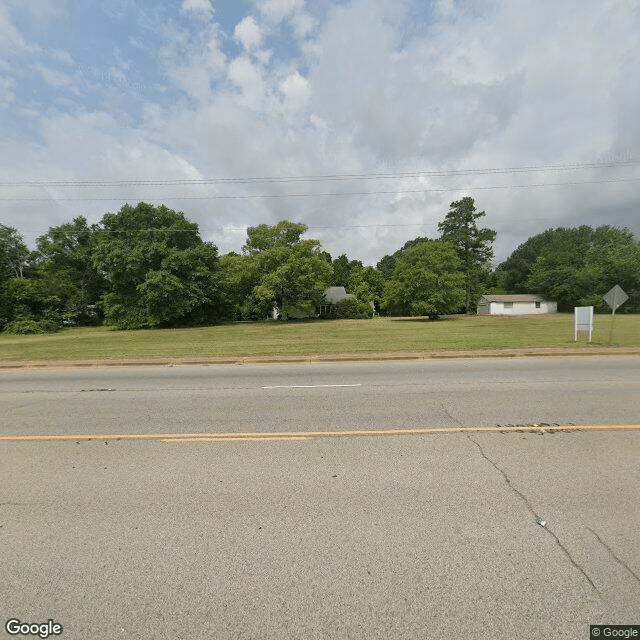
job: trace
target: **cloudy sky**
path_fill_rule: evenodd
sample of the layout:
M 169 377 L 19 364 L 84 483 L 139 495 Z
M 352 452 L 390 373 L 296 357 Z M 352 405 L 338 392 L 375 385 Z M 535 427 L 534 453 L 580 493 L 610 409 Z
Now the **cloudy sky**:
M 635 0 L 53 0 L 0 0 L 0 223 L 18 228 L 29 245 L 50 227 L 84 214 L 91 223 L 128 202 L 164 203 L 199 223 L 203 238 L 214 241 L 222 253 L 241 250 L 247 226 L 287 219 L 304 222 L 334 257 L 343 252 L 370 265 L 418 235 L 434 236 L 452 201 L 471 195 L 486 214 L 483 224 L 497 230 L 496 257 L 500 261 L 529 236 L 551 227 L 583 224 L 625 226 L 640 235 L 640 4 Z

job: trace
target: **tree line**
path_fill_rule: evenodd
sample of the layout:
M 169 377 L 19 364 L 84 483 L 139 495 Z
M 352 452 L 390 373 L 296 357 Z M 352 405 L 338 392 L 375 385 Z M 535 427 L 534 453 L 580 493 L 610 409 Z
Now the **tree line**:
M 640 245 L 629 230 L 605 226 L 550 229 L 525 241 L 497 268 L 492 265 L 495 230 L 477 227 L 485 213 L 477 211 L 472 197 L 453 202 L 438 228 L 439 238 L 416 237 L 372 267 L 343 255 L 333 258 L 317 240 L 301 238 L 308 228 L 304 224 L 286 221 L 249 227 L 241 253 L 219 254 L 215 243 L 202 241 L 197 224 L 188 220 L 184 213 L 142 202 L 135 206 L 126 204 L 116 213 L 106 213 L 98 224 L 89 225 L 83 216 L 49 230 L 36 240 L 36 249 L 30 252 L 18 230 L 0 224 L 0 330 L 16 334 L 52 331 L 65 326 L 103 324 L 125 329 L 206 325 L 236 320 L 259 320 L 269 317 L 276 308 L 282 317 L 314 312 L 322 302 L 327 286 L 343 286 L 355 296 L 332 307 L 333 317 L 369 318 L 374 310 L 389 315 L 437 317 L 444 314 L 474 312 L 479 298 L 486 293 L 539 293 L 558 302 L 560 311 L 569 311 L 577 304 L 593 304 L 601 310 L 601 297 L 613 284 L 620 284 L 631 297 L 625 308 L 640 310 Z

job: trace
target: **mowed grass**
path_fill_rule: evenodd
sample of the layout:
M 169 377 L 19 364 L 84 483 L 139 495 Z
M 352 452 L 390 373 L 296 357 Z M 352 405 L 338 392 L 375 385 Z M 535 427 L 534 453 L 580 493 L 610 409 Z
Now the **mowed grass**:
M 274 355 L 278 356 L 403 351 L 466 350 L 553 347 L 583 347 L 588 345 L 586 335 L 581 333 L 578 342 L 574 342 L 573 317 L 570 313 L 544 316 L 501 317 L 478 316 L 447 318 L 434 322 L 422 319 L 404 318 L 377 318 L 370 320 L 309 321 L 284 323 L 275 321 L 231 324 L 200 328 L 156 330 L 118 331 L 106 327 L 90 328 L 71 328 L 52 335 L 20 336 L 0 334 L 0 361 L 16 361 L 49 359 L 92 360 L 155 357 L 259 356 Z M 612 346 L 640 346 L 640 315 L 616 315 Z M 592 347 L 608 346 L 611 315 L 596 315 Z

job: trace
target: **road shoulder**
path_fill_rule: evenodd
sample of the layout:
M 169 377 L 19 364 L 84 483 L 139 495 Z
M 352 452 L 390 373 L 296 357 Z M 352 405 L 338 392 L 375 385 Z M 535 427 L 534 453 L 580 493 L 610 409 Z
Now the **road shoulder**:
M 467 350 L 399 351 L 295 355 L 277 356 L 270 355 L 254 356 L 164 356 L 98 359 L 76 359 L 72 360 L 60 359 L 4 361 L 0 363 L 0 369 L 47 368 L 84 368 L 118 366 L 170 366 L 193 365 L 233 365 L 287 363 L 307 364 L 322 363 L 418 360 L 461 358 L 503 358 L 624 355 L 640 355 L 640 347 L 581 347 L 575 348 L 557 347 L 489 350 Z

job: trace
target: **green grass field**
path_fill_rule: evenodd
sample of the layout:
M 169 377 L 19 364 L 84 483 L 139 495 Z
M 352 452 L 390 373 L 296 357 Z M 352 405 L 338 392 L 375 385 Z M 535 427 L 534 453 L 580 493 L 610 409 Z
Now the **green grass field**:
M 587 345 L 586 334 L 580 334 L 578 342 L 574 342 L 572 314 L 556 314 L 544 316 L 500 317 L 478 316 L 448 318 L 433 322 L 421 319 L 391 318 L 377 318 L 370 320 L 311 321 L 284 323 L 276 321 L 232 324 L 203 328 L 129 331 L 118 331 L 104 327 L 92 328 L 73 328 L 49 335 L 19 336 L 0 334 L 0 361 L 14 361 L 50 359 L 87 360 L 143 357 L 304 355 L 393 351 L 469 350 L 545 347 L 583 347 Z M 640 315 L 616 315 L 612 346 L 640 346 Z M 609 344 L 611 315 L 598 315 L 595 319 L 595 330 L 591 346 L 605 346 Z

